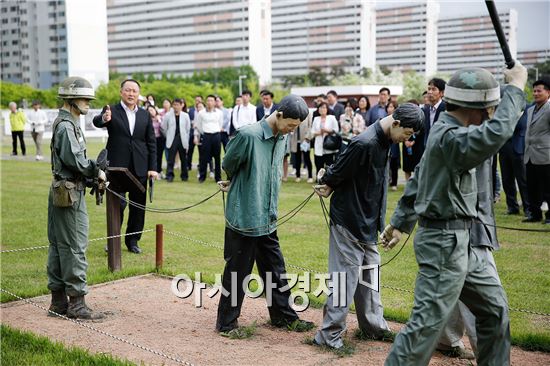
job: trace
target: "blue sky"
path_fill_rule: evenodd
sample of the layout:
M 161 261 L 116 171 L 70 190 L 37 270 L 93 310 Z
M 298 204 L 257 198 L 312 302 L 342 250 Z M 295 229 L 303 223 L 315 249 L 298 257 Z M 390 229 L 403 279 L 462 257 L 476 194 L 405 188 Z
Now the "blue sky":
M 546 49 L 550 49 L 550 0 L 524 1 L 497 1 L 495 2 L 497 9 L 507 9 L 514 8 L 518 13 L 518 51 Z M 474 15 L 479 14 L 487 14 L 487 10 L 484 0 L 478 0 L 459 1 L 447 0 L 440 0 L 440 18 Z M 401 1 L 385 0 L 383 3 L 379 0 L 376 6 L 378 8 L 383 8 L 412 3 L 420 1 Z

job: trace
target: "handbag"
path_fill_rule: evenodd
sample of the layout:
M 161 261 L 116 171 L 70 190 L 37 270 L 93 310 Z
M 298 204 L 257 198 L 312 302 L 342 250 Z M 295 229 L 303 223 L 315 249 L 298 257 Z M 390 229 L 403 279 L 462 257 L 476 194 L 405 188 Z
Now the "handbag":
M 339 150 L 342 144 L 342 137 L 339 135 L 335 133 L 328 135 L 324 137 L 323 144 L 323 149 L 326 150 Z
M 309 152 L 311 146 L 309 141 L 308 141 L 305 140 L 300 143 L 300 150 L 303 152 Z

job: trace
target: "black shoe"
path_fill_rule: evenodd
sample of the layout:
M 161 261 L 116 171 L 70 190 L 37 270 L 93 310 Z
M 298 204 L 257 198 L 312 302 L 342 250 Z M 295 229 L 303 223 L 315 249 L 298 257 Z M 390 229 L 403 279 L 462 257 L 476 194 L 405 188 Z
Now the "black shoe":
M 203 179 L 203 180 L 199 179 L 198 183 L 201 184 L 202 184 L 206 181 Z
M 505 213 L 508 215 L 519 215 L 520 213 L 520 211 L 518 210 L 509 210 Z
M 544 224 L 550 224 L 550 218 L 548 218 L 544 220 Z
M 530 216 L 523 220 L 522 221 L 522 222 L 527 223 L 534 223 L 539 222 L 543 219 L 541 217 L 537 217 L 539 218 L 532 216 Z
M 174 179 L 173 177 L 170 177 L 166 178 L 166 179 L 168 183 L 172 183 Z
M 141 247 L 140 249 L 137 245 L 133 245 L 135 246 L 128 247 L 128 251 L 136 254 L 141 254 L 142 252 Z
M 187 182 L 188 180 L 188 178 L 182 178 L 182 180 L 181 178 L 182 182 Z

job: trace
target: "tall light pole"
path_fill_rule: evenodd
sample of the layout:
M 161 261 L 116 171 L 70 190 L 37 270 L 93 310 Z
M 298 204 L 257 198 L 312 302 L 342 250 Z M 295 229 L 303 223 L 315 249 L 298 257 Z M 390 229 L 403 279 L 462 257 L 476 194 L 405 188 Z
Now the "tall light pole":
M 242 80 L 247 78 L 247 76 L 245 75 L 239 75 L 239 95 L 242 95 Z

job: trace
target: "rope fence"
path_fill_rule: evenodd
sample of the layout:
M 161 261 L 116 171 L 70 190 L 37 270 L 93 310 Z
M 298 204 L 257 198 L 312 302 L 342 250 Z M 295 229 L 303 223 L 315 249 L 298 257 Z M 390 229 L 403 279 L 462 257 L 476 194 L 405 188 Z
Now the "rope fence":
M 101 237 L 88 240 L 88 243 L 97 241 L 101 241 L 110 239 L 114 238 L 127 236 L 141 233 L 145 233 L 154 231 L 154 229 L 146 229 L 146 230 L 116 235 L 108 236 Z M 1 250 L 0 253 L 10 253 L 17 252 L 30 251 L 40 249 L 45 249 L 49 247 L 49 244 L 47 245 L 38 246 L 22 248 L 6 250 Z
M 0 287 L 0 291 L 37 308 L 43 310 L 52 315 L 71 322 L 79 326 L 121 342 L 148 352 L 164 358 L 182 365 L 193 366 L 193 364 L 187 361 L 182 360 L 178 358 L 139 344 L 121 337 L 99 329 L 79 320 L 73 319 L 48 309 L 47 308 L 28 299 L 26 299 L 10 291 Z

